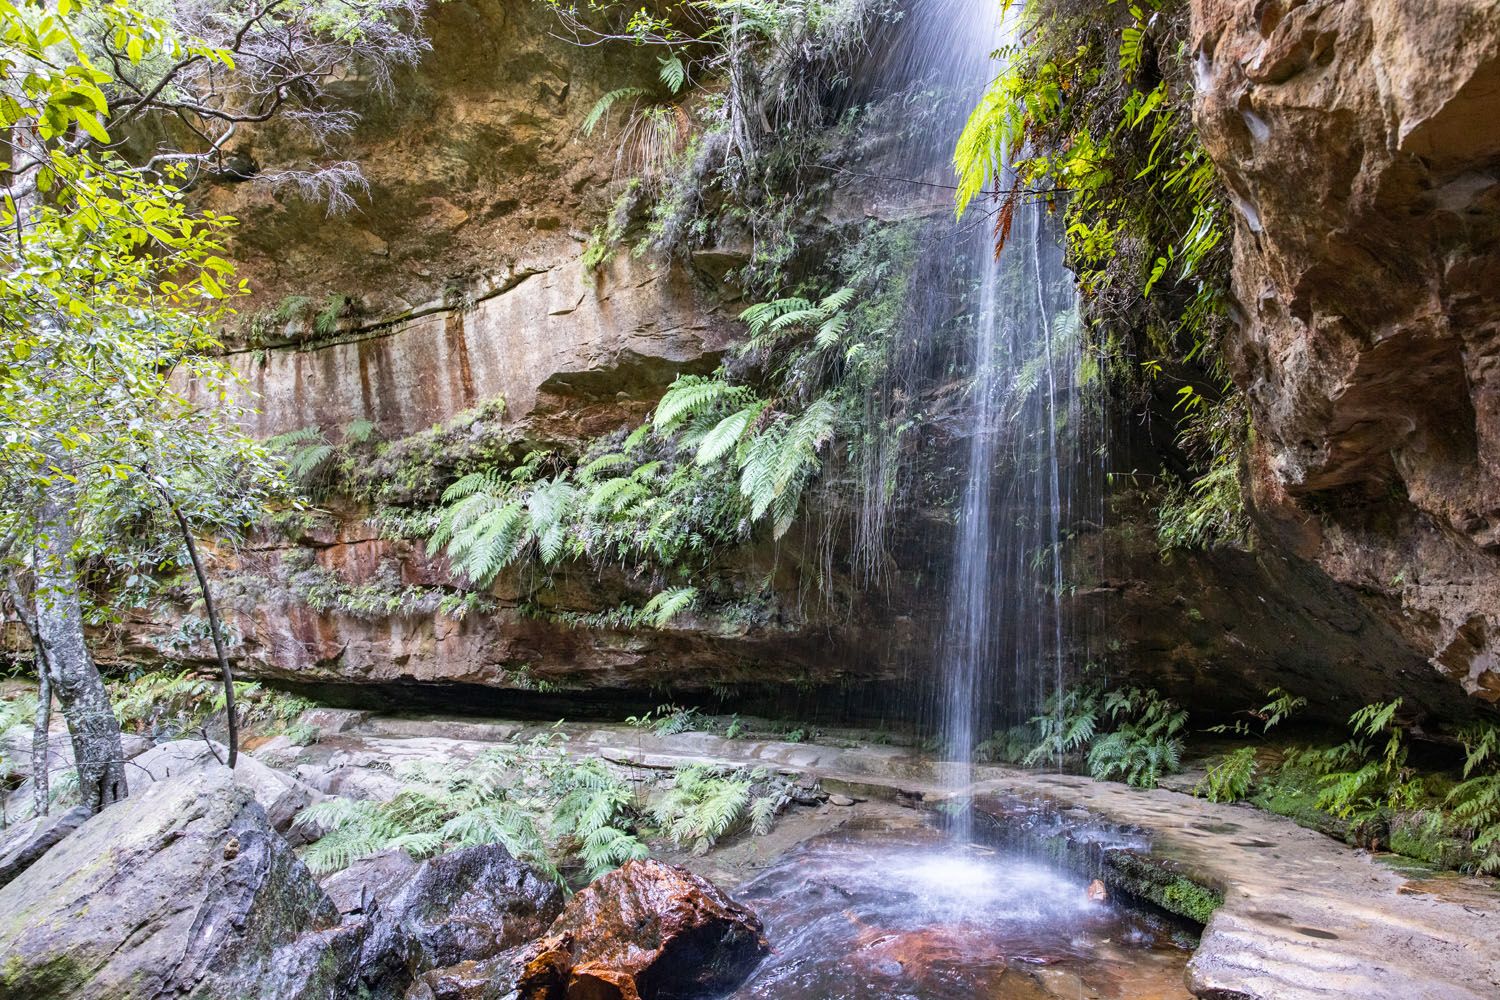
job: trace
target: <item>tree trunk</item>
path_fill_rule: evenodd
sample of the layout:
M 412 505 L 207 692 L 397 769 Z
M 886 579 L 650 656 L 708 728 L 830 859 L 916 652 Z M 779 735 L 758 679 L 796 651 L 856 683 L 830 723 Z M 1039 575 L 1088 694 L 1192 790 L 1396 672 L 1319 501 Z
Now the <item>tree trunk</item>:
M 42 816 L 48 813 L 50 805 L 49 773 L 50 755 L 50 714 L 52 697 L 45 650 L 37 629 L 36 617 L 16 577 L 16 570 L 6 572 L 7 591 L 16 614 L 28 634 L 32 646 L 39 685 L 39 699 L 35 717 L 32 743 L 33 797 L 35 815 Z
M 39 544 L 36 571 L 36 614 L 38 634 L 44 648 L 49 681 L 69 727 L 78 774 L 80 802 L 94 812 L 128 795 L 119 725 L 110 706 L 107 691 L 85 643 L 84 624 L 72 551 L 75 537 L 69 503 L 55 493 L 45 499 L 40 510 L 43 541 Z
M 189 525 L 170 495 L 163 489 L 163 493 L 177 521 L 195 573 L 204 603 L 224 687 L 227 724 L 228 757 L 227 766 L 232 769 L 236 766 L 238 753 L 238 726 L 232 674 L 223 640 L 221 626 L 208 581 Z
M 38 643 L 39 700 L 35 716 L 32 747 L 33 765 L 33 791 L 34 813 L 40 817 L 48 814 L 50 807 L 50 727 L 52 692 L 43 654 Z

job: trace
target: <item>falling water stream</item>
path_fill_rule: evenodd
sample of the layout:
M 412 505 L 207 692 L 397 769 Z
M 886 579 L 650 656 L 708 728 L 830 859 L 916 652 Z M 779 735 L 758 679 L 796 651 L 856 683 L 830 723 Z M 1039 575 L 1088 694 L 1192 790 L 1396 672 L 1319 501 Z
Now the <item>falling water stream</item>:
M 931 715 L 959 801 L 971 784 L 977 750 L 990 732 L 1039 715 L 1065 682 L 1068 661 L 1084 643 L 1065 613 L 1063 544 L 1077 519 L 1097 518 L 1098 489 L 1089 464 L 1075 293 L 1049 206 L 1026 196 L 1016 200 L 1003 251 L 996 253 L 1000 193 L 977 200 L 963 219 L 953 219 L 951 155 L 968 114 L 998 70 L 1008 31 L 996 0 L 918 0 L 896 43 L 874 61 L 862 83 L 871 93 L 920 92 L 923 122 L 881 167 L 913 184 L 898 217 L 923 217 L 927 260 L 917 267 L 911 295 L 920 305 L 919 336 L 953 359 L 928 391 L 959 385 L 964 398 L 953 430 L 963 454 L 952 456 L 962 484 L 955 499 L 956 528 Z M 737 997 L 785 1000 L 844 997 L 1179 997 L 1181 993 L 1182 939 L 1150 918 L 1099 900 L 1082 880 L 1036 858 L 986 849 L 967 809 L 961 809 L 941 833 L 854 832 L 814 842 L 765 873 L 744 891 L 772 928 L 776 953 Z
M 961 444 L 955 532 L 946 604 L 947 618 L 937 658 L 931 715 L 955 790 L 969 785 L 977 746 L 995 730 L 1036 716 L 1063 683 L 1068 652 L 1079 644 L 1065 621 L 1063 547 L 1081 485 L 1084 451 L 1080 436 L 1085 411 L 1078 386 L 1082 358 L 1075 295 L 1049 204 L 1023 194 L 1012 203 L 1003 251 L 997 253 L 996 219 L 1006 201 L 1000 191 L 978 198 L 963 218 L 953 219 L 951 198 L 952 152 L 969 113 L 997 72 L 1014 25 L 1006 24 L 995 0 L 927 0 L 916 5 L 897 45 L 871 69 L 888 90 L 921 90 L 924 122 L 894 155 L 892 170 L 924 184 L 912 202 L 929 204 L 926 246 L 938 265 L 917 268 L 913 296 L 925 303 L 920 337 L 948 339 L 965 400 L 955 432 Z M 943 203 L 930 205 L 933 189 L 944 191 Z M 957 836 L 971 833 L 960 814 Z M 1001 192 L 1015 182 L 1002 175 Z

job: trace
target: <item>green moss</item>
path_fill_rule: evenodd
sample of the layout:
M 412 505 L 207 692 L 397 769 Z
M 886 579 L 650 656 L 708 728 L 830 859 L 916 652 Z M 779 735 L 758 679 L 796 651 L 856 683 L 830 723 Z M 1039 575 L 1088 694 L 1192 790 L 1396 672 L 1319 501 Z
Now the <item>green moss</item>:
M 33 961 L 29 961 L 13 953 L 0 968 L 0 1000 L 33 1000 L 40 997 L 64 997 L 81 993 L 89 978 L 86 969 L 70 954 L 64 953 Z
M 1200 924 L 1206 924 L 1214 912 L 1223 902 L 1223 893 L 1217 888 L 1195 880 L 1179 871 L 1170 863 L 1129 851 L 1112 851 L 1104 856 L 1104 880 L 1112 886 L 1129 894 L 1152 903 L 1169 912 Z
M 1470 860 L 1472 852 L 1467 843 L 1450 834 L 1441 814 L 1425 810 L 1396 817 L 1390 825 L 1390 848 L 1396 853 L 1446 869 L 1459 869 Z

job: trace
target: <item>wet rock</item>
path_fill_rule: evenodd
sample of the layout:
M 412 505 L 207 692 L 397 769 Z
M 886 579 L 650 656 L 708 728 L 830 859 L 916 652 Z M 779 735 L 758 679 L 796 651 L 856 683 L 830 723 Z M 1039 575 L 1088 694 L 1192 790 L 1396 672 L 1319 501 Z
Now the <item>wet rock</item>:
M 251 788 L 238 784 L 229 769 L 213 765 L 161 780 L 93 817 L 0 891 L 0 953 L 6 956 L 0 979 L 0 1000 L 66 997 L 70 1000 L 133 1000 L 172 995 L 193 998 L 254 997 L 266 1000 L 320 1000 L 347 995 L 349 966 L 339 960 L 337 911 L 284 840 L 273 831 Z
M 276 770 L 242 752 L 237 759 L 234 775 L 237 783 L 251 789 L 268 816 L 273 829 L 284 833 L 292 830 L 292 824 L 298 812 L 313 801 L 317 793 L 291 776 Z M 221 760 L 227 760 L 227 748 L 220 744 L 199 740 L 179 740 L 160 744 L 135 759 L 128 775 L 132 796 L 166 778 L 210 766 L 219 767 Z M 298 843 L 299 835 L 294 834 L 293 841 Z
M 416 979 L 406 993 L 405 1000 L 514 1000 L 516 985 L 520 969 L 516 961 L 523 949 L 513 949 L 487 960 L 463 963 L 425 973 Z
M 375 899 L 369 934 L 361 951 L 361 976 L 378 991 L 404 985 L 424 971 L 492 957 L 542 935 L 564 907 L 560 888 L 498 845 L 478 845 L 424 861 L 411 877 L 395 889 L 400 862 L 391 859 L 355 878 L 379 892 L 396 889 L 387 899 Z M 335 886 L 347 903 L 346 885 Z M 381 867 L 389 877 L 382 881 Z
M 420 865 L 404 851 L 399 849 L 386 851 L 356 861 L 346 868 L 331 875 L 321 885 L 341 914 L 367 914 L 376 912 L 382 904 L 388 902 L 412 879 Z
M 518 997 L 539 1000 L 662 1000 L 713 995 L 737 986 L 769 949 L 758 918 L 711 883 L 678 866 L 649 860 L 633 861 L 601 877 L 573 897 L 546 937 L 532 945 L 518 960 L 521 969 L 517 985 Z
M 70 810 L 34 818 L 13 828 L 0 843 L 0 888 L 9 883 L 90 818 L 92 814 L 88 807 L 78 806 Z

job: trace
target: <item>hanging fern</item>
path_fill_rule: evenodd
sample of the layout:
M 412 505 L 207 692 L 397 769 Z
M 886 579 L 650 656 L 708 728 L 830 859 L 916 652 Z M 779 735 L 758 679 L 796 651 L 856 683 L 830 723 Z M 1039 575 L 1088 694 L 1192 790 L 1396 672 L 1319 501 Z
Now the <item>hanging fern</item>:
M 591 108 L 580 127 L 580 131 L 585 135 L 592 135 L 599 125 L 608 115 L 613 106 L 620 101 L 647 96 L 650 92 L 643 88 L 634 86 L 621 88 L 605 93 Z

